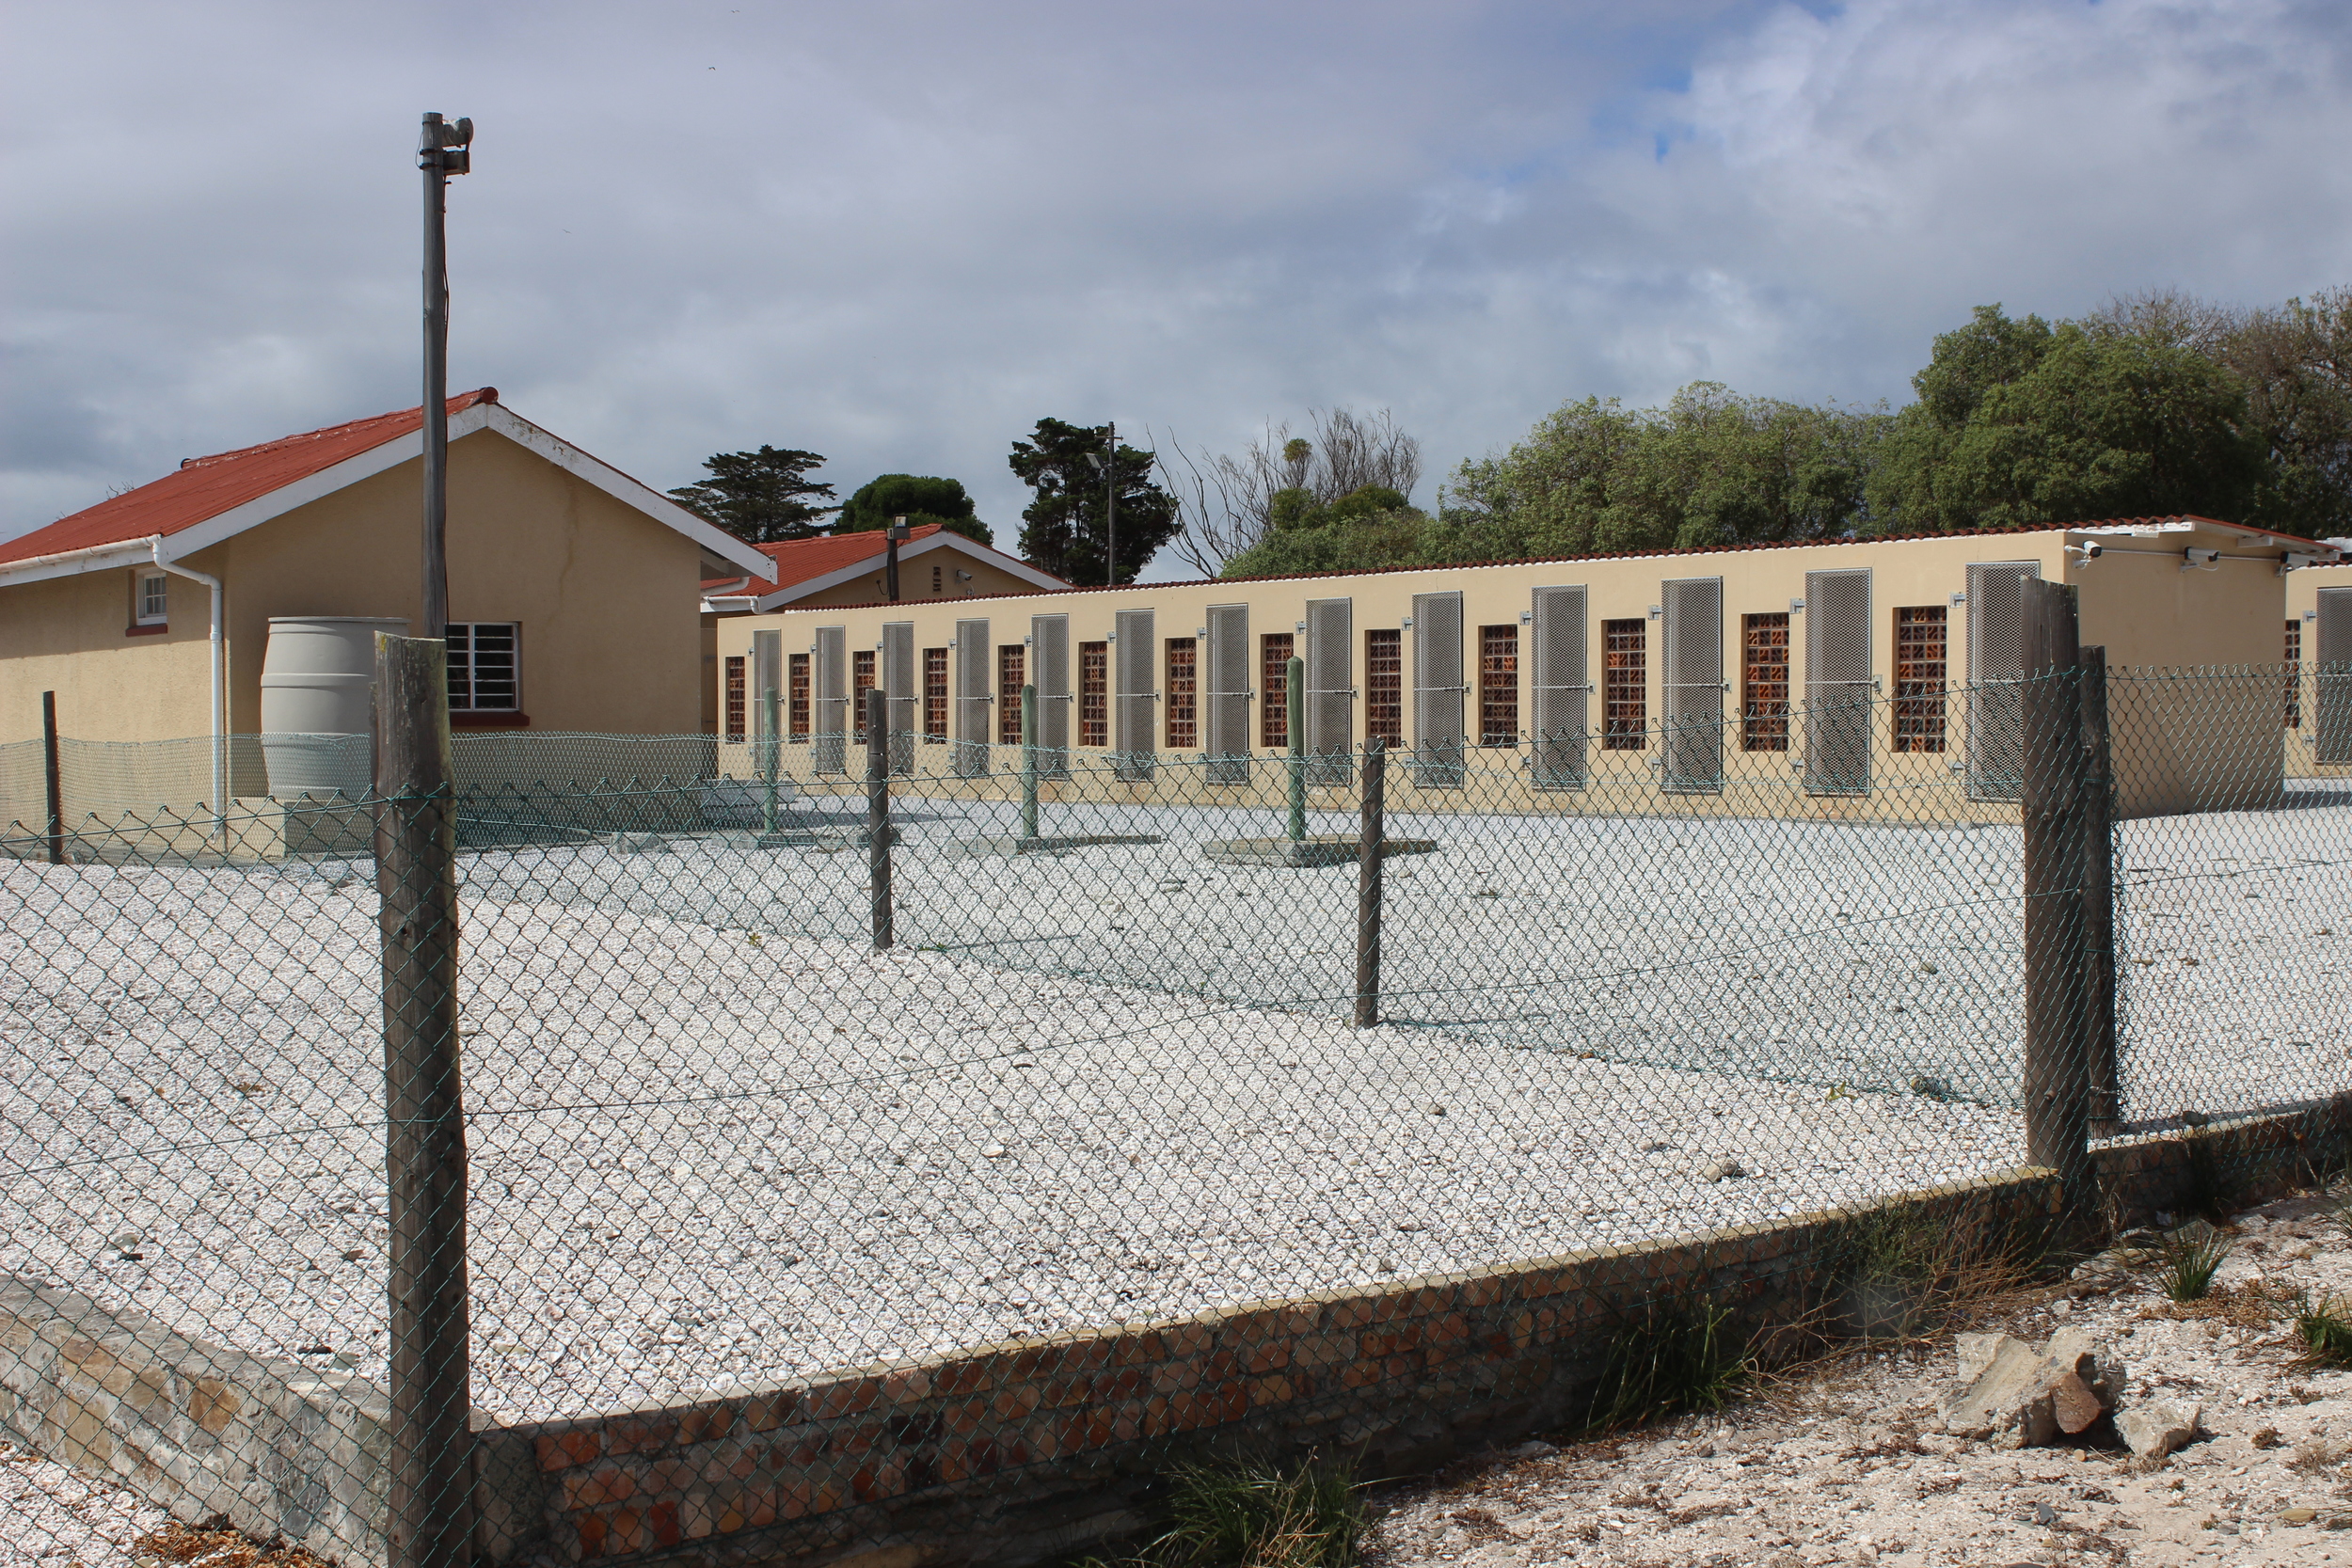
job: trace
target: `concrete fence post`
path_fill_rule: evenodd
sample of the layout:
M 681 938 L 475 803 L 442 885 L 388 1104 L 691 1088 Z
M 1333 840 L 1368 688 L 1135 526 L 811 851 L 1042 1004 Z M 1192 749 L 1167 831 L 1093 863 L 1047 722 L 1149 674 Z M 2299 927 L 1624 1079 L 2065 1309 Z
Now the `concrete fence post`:
M 878 687 L 868 689 L 866 701 L 866 833 L 868 852 L 872 946 L 878 951 L 889 949 L 895 942 L 892 878 L 889 705 L 885 691 Z
M 1039 764 L 1037 739 L 1038 699 L 1035 684 L 1024 684 L 1021 692 L 1021 723 L 1022 838 L 1034 839 L 1039 835 Z
M 1286 663 L 1287 796 L 1288 803 L 1287 836 L 1294 842 L 1303 842 L 1307 836 L 1306 784 L 1306 731 L 1304 660 L 1295 655 Z
M 472 1484 L 467 1239 L 467 1164 L 458 1023 L 455 812 L 444 641 L 377 635 L 375 665 L 375 818 L 387 1117 L 389 1375 L 388 1561 L 390 1568 L 462 1568 L 471 1560 Z
M 1385 744 L 1377 736 L 1366 741 L 1361 770 L 1358 912 L 1356 941 L 1356 985 L 1353 1017 L 1354 1027 L 1369 1029 L 1379 1022 L 1381 936 L 1385 847 Z

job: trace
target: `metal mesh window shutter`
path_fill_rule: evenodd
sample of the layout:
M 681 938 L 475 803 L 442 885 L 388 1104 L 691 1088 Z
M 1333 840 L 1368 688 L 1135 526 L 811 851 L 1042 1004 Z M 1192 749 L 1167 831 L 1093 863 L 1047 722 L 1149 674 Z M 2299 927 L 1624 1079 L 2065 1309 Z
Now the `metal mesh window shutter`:
M 2312 646 L 2316 665 L 2312 729 L 2316 762 L 2330 764 L 2352 763 L 2352 588 L 2328 588 L 2317 592 L 2315 633 Z
M 1586 786 L 1589 678 L 1587 671 L 1587 589 L 1582 586 L 1535 588 L 1533 596 L 1532 679 L 1534 743 L 1533 784 L 1540 789 L 1575 789 Z
M 1661 584 L 1663 662 L 1663 786 L 1671 791 L 1719 792 L 1723 783 L 1724 686 L 1722 578 L 1667 579 Z
M 1869 790 L 1873 711 L 1870 663 L 1872 577 L 1868 569 L 1808 572 L 1805 581 L 1805 701 L 1804 774 L 1806 790 L 1815 794 L 1862 795 Z
M 1968 667 L 1966 760 L 1969 797 L 1976 800 L 2014 800 L 2022 799 L 2024 642 L 2023 638 L 2023 583 L 2039 578 L 2039 562 L 1974 562 L 1967 567 Z
M 1458 592 L 1413 596 L 1415 783 L 1422 787 L 1458 788 L 1465 784 L 1467 738 L 1465 721 L 1467 686 L 1463 678 L 1463 597 Z
M 771 705 L 767 696 L 771 690 L 781 694 L 784 687 L 782 632 L 770 630 L 753 632 L 750 702 L 753 711 L 751 734 L 761 741 L 771 742 L 778 738 L 771 730 Z
M 1305 768 L 1308 784 L 1319 785 L 1343 785 L 1352 780 L 1353 713 L 1357 692 L 1354 687 L 1352 599 L 1310 600 L 1306 607 L 1305 685 L 1306 746 L 1311 757 Z
M 1068 777 L 1070 770 L 1069 752 L 1073 700 L 1070 673 L 1069 622 L 1066 614 L 1033 616 L 1031 637 L 1031 679 L 1037 689 L 1039 765 L 1042 776 Z
M 992 656 L 989 623 L 986 619 L 958 619 L 955 637 L 956 680 L 954 769 L 959 777 L 980 777 L 988 773 L 992 725 L 991 708 Z
M 1205 722 L 1204 748 L 1207 782 L 1214 784 L 1246 784 L 1249 776 L 1249 652 L 1248 606 L 1211 606 L 1206 612 L 1205 672 L 1201 695 Z
M 847 687 L 849 673 L 845 627 L 834 626 L 817 628 L 813 675 L 814 694 L 814 768 L 818 774 L 839 774 L 846 771 L 849 696 Z
M 1148 610 L 1118 611 L 1114 618 L 1116 643 L 1113 659 L 1114 699 L 1113 767 L 1117 777 L 1131 781 L 1148 780 L 1152 774 L 1155 757 L 1156 717 L 1154 692 L 1156 640 L 1154 612 Z
M 904 776 L 913 772 L 914 739 L 918 723 L 914 622 L 887 623 L 883 626 L 882 683 L 887 705 L 889 769 L 895 774 Z

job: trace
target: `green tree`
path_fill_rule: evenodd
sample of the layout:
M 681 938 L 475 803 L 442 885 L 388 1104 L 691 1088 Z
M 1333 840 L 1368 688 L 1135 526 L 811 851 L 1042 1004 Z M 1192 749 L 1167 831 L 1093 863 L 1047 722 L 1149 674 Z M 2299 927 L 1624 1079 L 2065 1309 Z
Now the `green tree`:
M 1082 427 L 1046 417 L 1038 421 L 1029 440 L 1014 442 L 1008 465 L 1035 496 L 1023 514 L 1022 555 L 1037 566 L 1084 587 L 1130 582 L 1180 526 L 1176 501 L 1152 481 L 1155 454 L 1120 444 L 1107 480 L 1095 459 L 1104 458 L 1111 436 L 1110 426 Z M 1108 500 L 1116 490 L 1116 561 L 1108 562 Z M 1106 563 L 1116 567 L 1115 579 L 1107 576 Z
M 1920 400 L 1897 415 L 1867 492 L 1871 531 L 1924 532 L 2020 528 L 2103 518 L 2191 513 L 2242 521 L 2253 512 L 2272 468 L 2241 377 L 2198 348 L 2156 335 L 2110 330 L 2095 323 L 2011 322 L 1997 305 L 1979 308 L 1970 325 L 1937 338 L 1930 364 L 1913 379 Z
M 934 523 L 984 545 L 993 545 L 993 531 L 976 516 L 976 506 L 960 482 L 950 478 L 887 473 L 860 487 L 842 507 L 834 530 L 838 534 L 886 529 L 894 517 L 904 515 L 911 528 Z
M 704 460 L 708 478 L 668 492 L 673 499 L 706 520 L 752 544 L 764 544 L 806 538 L 823 531 L 819 519 L 840 509 L 836 506 L 812 504 L 814 499 L 833 499 L 834 485 L 807 479 L 807 472 L 827 461 L 820 453 L 762 446 L 755 451 L 718 452 Z

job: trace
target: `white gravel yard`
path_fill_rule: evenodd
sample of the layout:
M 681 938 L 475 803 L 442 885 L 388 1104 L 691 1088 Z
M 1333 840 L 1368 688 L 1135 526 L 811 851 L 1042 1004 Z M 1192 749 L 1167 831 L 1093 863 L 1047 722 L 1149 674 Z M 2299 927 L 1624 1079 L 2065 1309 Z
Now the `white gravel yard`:
M 1351 1031 L 1322 1016 L 1245 1010 L 908 951 L 879 957 L 846 942 L 755 935 L 576 904 L 503 904 L 468 897 L 465 973 L 480 1402 L 516 1415 L 571 1412 L 1079 1324 L 1140 1318 L 1787 1213 L 2013 1163 L 2021 1152 L 2011 1112 L 1907 1095 L 1838 1094 L 1481 1043 L 1431 1030 Z M 269 1354 L 317 1356 L 380 1376 L 383 1348 L 380 1085 L 373 885 L 348 868 L 302 878 L 194 869 L 51 868 L 14 863 L 0 878 L 8 914 L 0 1265 L 151 1311 L 185 1329 Z M 1750 1174 L 1704 1180 L 1719 1158 Z

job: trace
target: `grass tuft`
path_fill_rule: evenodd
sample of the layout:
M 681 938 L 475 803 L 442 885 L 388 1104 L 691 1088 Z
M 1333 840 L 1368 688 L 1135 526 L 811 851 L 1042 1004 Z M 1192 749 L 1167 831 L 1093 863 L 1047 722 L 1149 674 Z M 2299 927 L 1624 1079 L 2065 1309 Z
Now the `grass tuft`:
M 2297 1295 L 2294 1309 L 2295 1331 L 2312 1360 L 2336 1367 L 2352 1366 L 2352 1303 L 2332 1294 L 2315 1296 L 2305 1291 Z
M 1168 1473 L 1168 1528 L 1134 1557 L 1120 1560 L 1085 1559 L 1077 1568 L 1356 1568 L 1367 1523 L 1357 1482 L 1346 1466 L 1325 1465 L 1311 1456 L 1291 1467 L 1262 1458 L 1179 1465 Z
M 2233 1250 L 2227 1238 L 2210 1226 L 2199 1222 L 2163 1235 L 2157 1243 L 2157 1282 L 2164 1294 L 2175 1303 L 2201 1300 L 2211 1291 L 2217 1274 Z
M 1623 1319 L 1604 1348 L 1601 1375 L 1593 1396 L 1588 1427 L 1597 1431 L 1614 1430 L 1692 1410 L 1716 1411 L 1736 1397 L 1754 1378 L 1755 1365 L 1749 1343 L 1731 1330 L 1732 1311 L 1708 1301 L 1687 1295 L 1649 1302 L 1639 1317 Z

